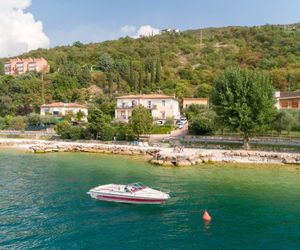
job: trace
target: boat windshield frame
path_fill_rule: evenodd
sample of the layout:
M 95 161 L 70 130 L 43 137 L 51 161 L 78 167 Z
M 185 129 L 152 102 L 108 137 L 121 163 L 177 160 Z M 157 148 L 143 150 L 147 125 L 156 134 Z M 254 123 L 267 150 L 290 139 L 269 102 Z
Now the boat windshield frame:
M 136 183 L 127 184 L 124 189 L 125 189 L 126 192 L 136 192 L 146 188 L 148 187 L 143 184 L 139 182 L 138 182 Z

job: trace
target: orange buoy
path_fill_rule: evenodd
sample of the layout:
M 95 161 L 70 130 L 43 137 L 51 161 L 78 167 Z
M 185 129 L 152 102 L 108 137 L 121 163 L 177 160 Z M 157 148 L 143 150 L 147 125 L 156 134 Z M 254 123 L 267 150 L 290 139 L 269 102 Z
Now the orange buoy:
M 203 215 L 202 219 L 207 222 L 211 221 L 212 218 L 211 217 L 207 211 L 206 209 L 203 214 Z

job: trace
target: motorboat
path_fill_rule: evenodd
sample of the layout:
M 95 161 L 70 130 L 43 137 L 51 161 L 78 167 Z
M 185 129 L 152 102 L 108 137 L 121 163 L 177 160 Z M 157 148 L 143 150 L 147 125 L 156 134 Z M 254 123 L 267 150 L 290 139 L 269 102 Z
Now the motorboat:
M 126 184 L 128 185 L 113 184 L 101 185 L 91 189 L 87 192 L 91 197 L 99 200 L 117 202 L 124 203 L 147 204 L 160 204 L 164 202 L 171 196 L 167 193 L 153 189 L 138 182 L 139 183 Z

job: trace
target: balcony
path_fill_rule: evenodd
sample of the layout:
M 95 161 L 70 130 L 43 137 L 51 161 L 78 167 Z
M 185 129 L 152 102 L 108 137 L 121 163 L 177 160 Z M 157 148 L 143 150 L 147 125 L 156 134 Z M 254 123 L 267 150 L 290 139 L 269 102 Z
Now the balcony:
M 117 109 L 133 109 L 136 105 L 122 104 L 121 105 L 117 105 Z

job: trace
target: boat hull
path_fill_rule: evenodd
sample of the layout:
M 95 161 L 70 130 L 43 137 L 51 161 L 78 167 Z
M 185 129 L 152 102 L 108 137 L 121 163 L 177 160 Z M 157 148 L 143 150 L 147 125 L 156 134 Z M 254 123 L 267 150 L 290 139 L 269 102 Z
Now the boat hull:
M 123 203 L 142 204 L 159 204 L 163 203 L 168 199 L 162 198 L 153 198 L 147 197 L 127 196 L 119 196 L 108 194 L 103 194 L 88 192 L 88 193 L 91 197 L 96 199 L 99 200 L 113 202 Z
M 163 203 L 170 198 L 169 194 L 148 187 L 140 183 L 132 183 L 134 184 L 123 185 L 115 184 L 111 184 L 101 185 L 97 187 L 93 188 L 87 193 L 93 198 L 99 200 L 113 202 L 123 203 L 142 204 L 159 204 Z
M 122 203 L 142 204 L 160 204 L 165 202 L 167 200 L 165 199 L 152 199 L 140 197 L 121 197 L 105 195 L 98 195 L 97 194 L 96 199 L 106 201 Z

